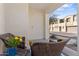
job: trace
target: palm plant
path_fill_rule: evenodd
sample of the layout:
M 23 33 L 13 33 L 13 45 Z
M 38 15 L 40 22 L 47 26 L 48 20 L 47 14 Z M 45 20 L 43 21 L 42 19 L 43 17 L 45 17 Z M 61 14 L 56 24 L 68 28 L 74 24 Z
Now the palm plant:
M 49 18 L 49 24 L 52 24 L 57 23 L 57 17 L 58 16 L 54 15 L 53 16 Z

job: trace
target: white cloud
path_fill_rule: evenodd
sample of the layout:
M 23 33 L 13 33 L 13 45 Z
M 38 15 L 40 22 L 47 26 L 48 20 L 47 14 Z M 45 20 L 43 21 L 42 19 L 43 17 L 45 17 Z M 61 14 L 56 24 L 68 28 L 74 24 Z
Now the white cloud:
M 64 8 L 61 8 L 57 9 L 57 11 L 61 11 L 65 9 Z
M 59 11 L 57 12 L 62 11 L 66 8 L 69 7 L 69 4 L 64 4 L 64 5 L 57 9 L 56 11 Z
M 69 4 L 65 4 L 61 7 L 69 7 Z
M 74 4 L 70 3 L 69 4 L 65 4 L 50 14 L 63 15 L 61 17 L 61 18 L 64 17 L 64 13 L 68 12 L 68 14 L 71 12 L 72 13 L 76 12 L 74 11 L 75 9 L 71 6 Z M 72 11 L 73 9 L 73 12 L 70 11 Z M 52 15 L 50 15 L 50 16 L 51 16 Z M 60 17 L 60 16 L 59 15 L 59 17 Z
M 72 5 L 73 4 L 64 4 L 64 5 L 57 9 L 56 11 L 60 12 L 66 9 Z
M 61 7 L 63 8 L 66 8 L 71 6 L 72 4 L 73 3 L 69 4 L 65 4 Z

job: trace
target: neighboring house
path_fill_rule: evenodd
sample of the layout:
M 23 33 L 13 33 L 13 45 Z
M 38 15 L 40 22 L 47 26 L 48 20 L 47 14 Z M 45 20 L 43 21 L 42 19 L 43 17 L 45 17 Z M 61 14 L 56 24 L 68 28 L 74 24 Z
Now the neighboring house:
M 73 33 L 77 33 L 77 26 L 76 15 L 70 15 L 72 16 L 68 16 L 62 19 L 58 19 L 57 23 L 55 23 L 50 25 L 50 32 L 62 32 Z

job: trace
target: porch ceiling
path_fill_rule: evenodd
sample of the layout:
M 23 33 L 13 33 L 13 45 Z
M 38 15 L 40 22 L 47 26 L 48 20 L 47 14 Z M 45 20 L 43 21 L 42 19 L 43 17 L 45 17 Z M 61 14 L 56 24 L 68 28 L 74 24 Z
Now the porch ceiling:
M 46 12 L 50 12 L 53 11 L 64 4 L 65 3 L 31 3 L 28 5 L 32 8 L 41 10 Z

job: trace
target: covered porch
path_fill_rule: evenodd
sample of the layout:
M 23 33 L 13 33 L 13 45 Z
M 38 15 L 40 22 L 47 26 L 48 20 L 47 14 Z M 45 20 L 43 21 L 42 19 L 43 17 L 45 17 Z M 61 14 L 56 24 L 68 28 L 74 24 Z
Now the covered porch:
M 50 37 L 49 30 L 49 14 L 53 11 L 54 11 L 58 8 L 64 4 L 65 3 L 61 4 L 63 3 L 44 3 L 46 4 L 42 3 L 30 3 L 26 4 L 28 3 L 24 4 L 26 3 L 14 4 L 16 3 L 12 4 L 11 3 L 9 4 L 0 4 L 1 9 L 0 7 L 1 12 L 0 10 L 1 14 L 0 13 L 1 17 L 0 22 L 1 23 L 0 27 L 1 31 L 0 29 L 0 34 L 8 33 L 12 33 L 16 35 L 20 35 L 25 36 L 26 40 L 25 38 L 25 47 L 26 45 L 29 50 L 29 47 L 28 42 L 29 40 L 36 41 L 41 41 L 39 42 L 47 41 L 45 42 L 49 41 L 49 35 Z M 69 49 L 66 45 L 65 48 L 63 50 L 63 55 L 67 55 L 71 56 L 74 55 L 78 55 L 79 49 L 79 47 L 77 47 L 77 52 L 76 52 L 71 49 Z M 4 43 L 3 45 L 2 41 L 0 41 L 0 53 L 3 53 Z M 78 33 L 76 36 L 78 37 Z M 79 46 L 78 41 L 77 44 Z M 77 40 L 79 41 L 78 38 Z

